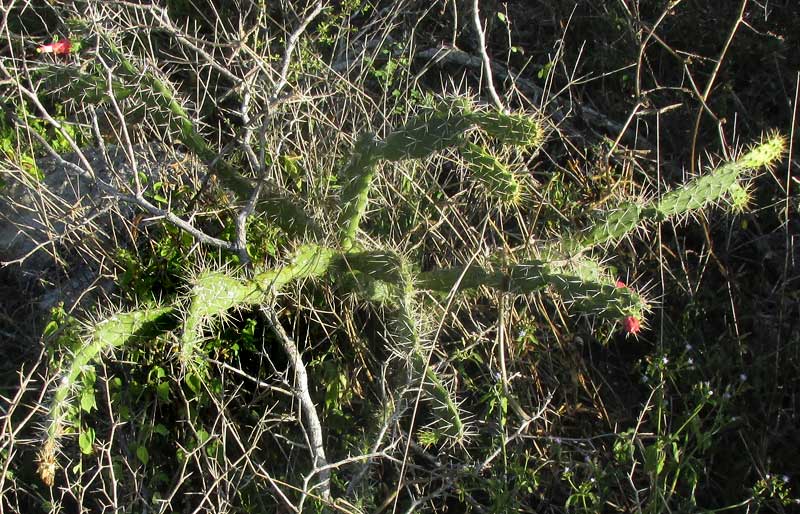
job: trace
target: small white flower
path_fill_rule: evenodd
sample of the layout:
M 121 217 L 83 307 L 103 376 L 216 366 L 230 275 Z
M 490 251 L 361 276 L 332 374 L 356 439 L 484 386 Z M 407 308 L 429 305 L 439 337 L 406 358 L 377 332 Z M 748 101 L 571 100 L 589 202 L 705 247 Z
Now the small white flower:
M 745 382 L 747 379 L 748 378 L 746 374 L 745 373 L 741 373 L 739 376 L 739 380 L 742 382 Z
M 694 346 L 689 343 L 687 343 L 685 347 L 686 351 L 692 351 Z
M 691 357 L 687 359 L 687 362 L 690 366 L 694 364 L 694 362 L 693 357 L 692 359 Z
M 708 391 L 708 395 L 711 396 L 713 396 L 714 392 L 713 390 L 709 389 Z
M 662 363 L 665 365 L 669 363 L 669 360 L 667 356 L 664 356 L 662 359 Z
M 790 479 L 790 477 L 789 476 L 784 474 L 784 475 L 781 476 L 781 480 L 785 483 L 788 483 Z

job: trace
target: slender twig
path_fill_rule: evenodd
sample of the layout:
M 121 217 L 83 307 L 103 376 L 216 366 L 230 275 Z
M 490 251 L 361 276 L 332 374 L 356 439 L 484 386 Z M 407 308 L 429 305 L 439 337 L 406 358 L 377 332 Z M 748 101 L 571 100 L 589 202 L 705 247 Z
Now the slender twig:
M 393 413 L 386 421 L 379 432 L 371 449 L 371 453 L 377 453 L 383 440 L 390 427 L 394 425 L 399 418 L 405 411 L 405 406 L 401 407 L 396 405 Z M 368 472 L 371 461 L 371 459 L 367 459 L 363 464 L 361 468 L 348 485 L 346 496 L 351 497 Z M 385 374 L 386 369 L 384 366 L 383 370 Z M 404 390 L 400 396 L 406 392 Z M 400 402 L 398 398 L 396 404 Z M 385 380 L 384 376 L 381 380 Z
M 744 20 L 744 14 L 749 0 L 742 0 L 737 17 L 719 56 L 701 97 L 701 104 L 707 104 L 709 95 L 712 89 L 719 71 L 729 48 L 737 32 L 739 27 Z M 704 107 L 701 105 L 696 115 L 692 139 L 690 164 L 692 174 L 696 174 L 696 146 Z M 721 137 L 724 135 L 722 129 L 722 123 L 718 121 L 718 128 Z M 727 154 L 727 149 L 723 143 L 723 152 Z
M 641 98 L 642 94 L 641 87 L 641 77 L 642 65 L 648 43 L 652 39 L 661 40 L 655 33 L 657 29 L 670 12 L 678 6 L 684 0 L 672 0 L 664 9 L 659 17 L 649 29 L 639 20 L 636 21 L 644 28 L 648 30 L 648 34 L 639 46 L 639 50 L 636 68 L 636 83 L 635 88 L 637 101 Z M 673 50 L 672 55 L 676 55 Z
M 289 37 L 287 41 L 279 73 L 279 78 L 273 89 L 273 99 L 278 97 L 282 90 L 288 82 L 288 72 L 293 52 L 300 38 L 307 28 L 310 23 L 322 12 L 324 5 L 322 1 L 318 1 L 312 11 L 301 23 Z
M 210 357 L 206 357 L 206 360 L 223 368 L 254 383 L 259 386 L 270 390 L 271 391 L 280 393 L 286 395 L 293 396 L 292 392 L 280 387 L 274 386 L 246 373 L 241 369 L 224 362 L 214 359 Z
M 309 436 L 314 468 L 319 470 L 320 480 L 318 486 L 321 490 L 321 495 L 326 501 L 330 496 L 330 470 L 326 458 L 324 449 L 321 424 L 314 404 L 309 392 L 307 371 L 297 346 L 293 339 L 286 333 L 274 309 L 267 306 L 262 306 L 261 311 L 272 328 L 288 357 L 290 363 L 295 373 L 295 394 L 300 402 L 307 431 Z M 304 489 L 303 493 L 304 497 L 308 494 L 308 490 Z
M 480 19 L 479 8 L 479 0 L 473 0 L 473 21 L 478 35 L 479 43 L 479 49 L 481 53 L 483 64 L 484 76 L 486 80 L 486 84 L 495 106 L 501 111 L 505 110 L 501 100 L 495 88 L 494 83 L 491 62 L 486 47 L 485 33 Z

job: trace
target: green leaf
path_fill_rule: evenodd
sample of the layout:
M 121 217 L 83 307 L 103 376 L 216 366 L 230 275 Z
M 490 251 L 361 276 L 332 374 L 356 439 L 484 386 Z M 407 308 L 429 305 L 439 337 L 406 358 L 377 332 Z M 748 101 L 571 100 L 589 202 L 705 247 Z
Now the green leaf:
M 93 446 L 95 439 L 95 432 L 93 428 L 89 427 L 84 427 L 81 431 L 79 437 L 79 446 L 82 453 L 88 455 L 93 452 Z
M 501 22 L 506 23 L 507 21 L 506 17 L 503 13 L 499 12 L 498 11 L 497 16 L 498 18 Z
M 656 443 L 645 448 L 644 456 L 645 458 L 644 467 L 645 471 L 657 474 L 660 474 L 664 467 L 666 456 L 665 452 L 660 450 Z
M 53 334 L 57 331 L 59 326 L 57 322 L 55 321 L 50 321 L 46 326 L 44 329 L 43 334 L 44 337 L 47 337 Z
M 206 430 L 201 429 L 197 431 L 197 433 L 198 445 L 202 445 L 203 443 L 209 439 L 210 435 Z
M 185 376 L 185 382 L 192 392 L 193 392 L 197 395 L 201 395 L 201 380 L 199 376 L 195 374 L 190 373 Z
M 155 433 L 166 437 L 167 436 L 169 435 L 169 429 L 164 425 L 160 423 L 156 424 L 153 430 Z
M 88 366 L 83 371 L 81 380 L 85 388 L 93 389 L 94 385 L 96 381 L 96 375 L 95 370 L 93 366 Z
M 538 79 L 545 79 L 549 74 L 551 70 L 555 63 L 553 62 L 549 62 L 542 66 L 541 68 L 537 74 Z
M 82 390 L 80 398 L 80 406 L 82 411 L 89 413 L 93 410 L 97 408 L 95 394 L 93 388 L 86 388 Z
M 170 402 L 170 387 L 169 382 L 164 381 L 159 383 L 157 387 L 157 394 L 160 400 L 164 402 Z
M 136 448 L 136 455 L 139 460 L 146 466 L 149 461 L 149 453 L 146 447 L 141 445 Z

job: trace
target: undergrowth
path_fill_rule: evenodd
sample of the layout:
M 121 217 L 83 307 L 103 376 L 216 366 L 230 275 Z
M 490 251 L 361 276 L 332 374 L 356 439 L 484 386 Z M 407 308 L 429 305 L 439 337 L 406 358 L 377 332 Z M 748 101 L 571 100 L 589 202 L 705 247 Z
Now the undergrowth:
M 13 512 L 101 511 L 272 512 L 787 512 L 796 504 L 797 295 L 793 292 L 795 203 L 786 162 L 794 125 L 761 126 L 742 144 L 710 110 L 708 92 L 684 99 L 689 120 L 696 111 L 719 123 L 720 145 L 708 143 L 708 132 L 682 133 L 667 119 L 670 160 L 662 157 L 661 123 L 673 108 L 659 103 L 672 94 L 648 59 L 649 45 L 660 43 L 659 60 L 682 55 L 645 30 L 661 23 L 677 38 L 686 14 L 679 0 L 655 14 L 604 2 L 574 12 L 580 36 L 566 23 L 552 54 L 531 72 L 518 4 L 482 5 L 478 27 L 451 2 L 380 4 L 354 0 L 337 4 L 278 2 L 132 4 L 96 1 L 3 7 L 0 91 L 5 107 L 0 125 L 4 204 L 22 232 L 36 234 L 17 213 L 35 212 L 38 226 L 68 228 L 41 248 L 59 259 L 55 282 L 85 269 L 111 280 L 110 295 L 54 308 L 34 344 L 41 356 L 23 352 L 14 378 L 3 379 L 1 508 Z M 634 93 L 633 124 L 623 126 L 590 105 L 571 106 L 571 91 L 607 87 L 574 74 L 569 38 L 586 37 L 586 11 L 602 20 L 595 43 L 623 31 L 604 57 L 589 60 L 623 106 Z M 54 201 L 53 166 L 65 170 L 80 202 L 108 204 L 114 221 L 58 222 L 74 207 Z M 176 151 L 160 173 L 152 172 L 141 150 L 157 142 Z M 57 35 L 74 43 L 63 55 L 41 51 Z M 637 76 L 625 80 L 630 71 L 625 51 L 634 52 Z M 700 159 L 697 140 L 718 150 Z M 10 184 L 22 184 L 29 196 L 17 196 Z M 560 13 L 561 2 L 535 8 Z M 8 347 L 26 346 L 18 334 Z

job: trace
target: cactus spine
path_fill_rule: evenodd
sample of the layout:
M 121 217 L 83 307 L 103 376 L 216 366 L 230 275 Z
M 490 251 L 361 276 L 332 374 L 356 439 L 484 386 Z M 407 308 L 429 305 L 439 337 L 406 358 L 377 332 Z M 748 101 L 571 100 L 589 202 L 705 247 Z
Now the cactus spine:
M 543 144 L 545 135 L 541 120 L 529 115 L 518 113 L 506 113 L 495 110 L 474 112 L 471 117 L 479 127 L 490 136 L 505 144 L 535 149 Z

